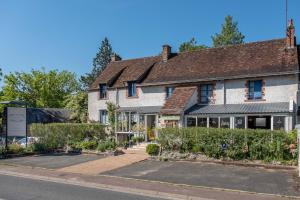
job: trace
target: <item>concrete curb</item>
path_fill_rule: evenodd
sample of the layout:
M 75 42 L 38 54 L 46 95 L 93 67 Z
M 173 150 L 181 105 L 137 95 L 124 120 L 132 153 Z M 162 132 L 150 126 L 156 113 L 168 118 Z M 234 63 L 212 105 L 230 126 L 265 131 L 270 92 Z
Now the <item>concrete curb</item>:
M 93 183 L 82 181 L 81 181 L 74 179 L 55 178 L 51 177 L 28 174 L 24 174 L 15 172 L 9 172 L 0 170 L 0 174 L 4 175 L 17 177 L 31 179 L 35 180 L 52 182 L 57 183 L 63 184 L 74 185 L 83 187 L 99 189 L 117 192 L 145 196 L 155 198 L 162 198 L 174 200 L 184 200 L 182 199 L 191 200 L 213 200 L 211 199 L 203 198 L 192 196 L 167 193 L 155 191 L 138 189 L 109 185 Z
M 197 163 L 208 163 L 226 165 L 238 166 L 249 167 L 260 167 L 268 169 L 289 170 L 296 170 L 297 168 L 297 166 L 293 166 L 277 165 L 265 164 L 247 163 L 232 161 L 222 161 L 204 160 L 184 160 L 170 159 L 167 161 L 158 161 L 160 162 L 180 162 Z M 159 160 L 155 160 L 157 161 Z
M 300 199 L 300 197 L 295 196 L 291 196 L 276 194 L 263 193 L 255 192 L 240 190 L 231 189 L 214 187 L 203 186 L 195 185 L 184 184 L 176 183 L 165 182 L 161 181 L 150 180 L 131 178 L 127 177 L 123 177 L 108 175 L 96 175 L 100 177 L 102 176 L 104 177 L 108 177 L 122 179 L 132 180 L 144 182 L 156 183 L 165 184 L 173 186 L 182 186 L 192 188 L 197 188 L 208 189 L 218 191 L 222 191 L 240 193 L 251 194 L 268 196 L 272 197 L 278 197 L 292 199 Z

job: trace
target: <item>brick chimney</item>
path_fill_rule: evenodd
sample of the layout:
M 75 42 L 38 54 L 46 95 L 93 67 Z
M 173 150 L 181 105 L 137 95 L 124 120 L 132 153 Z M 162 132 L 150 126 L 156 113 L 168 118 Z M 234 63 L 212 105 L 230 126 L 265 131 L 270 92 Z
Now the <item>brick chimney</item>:
M 123 59 L 115 53 L 113 53 L 111 57 L 111 61 L 114 62 L 115 61 L 119 61 Z
M 165 44 L 166 45 L 163 45 L 162 55 L 162 59 L 164 62 L 168 62 L 166 61 L 170 58 L 171 52 L 171 47 L 169 45 Z
M 286 44 L 288 48 L 294 48 L 296 45 L 295 29 L 293 22 L 293 19 L 292 18 L 289 22 L 289 23 L 286 34 Z

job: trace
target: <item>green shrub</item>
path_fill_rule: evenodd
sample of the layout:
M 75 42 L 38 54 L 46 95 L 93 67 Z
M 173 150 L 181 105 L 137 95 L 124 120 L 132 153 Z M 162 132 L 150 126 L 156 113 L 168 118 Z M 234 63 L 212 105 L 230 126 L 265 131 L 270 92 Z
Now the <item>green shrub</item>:
M 98 151 L 103 152 L 107 150 L 115 150 L 117 146 L 117 145 L 114 139 L 110 138 L 111 139 L 108 139 L 104 141 L 99 142 L 97 149 Z
M 149 144 L 148 146 L 147 144 L 146 151 L 149 155 L 154 156 L 159 154 L 159 146 L 156 144 Z
M 144 137 L 142 136 L 136 136 L 138 137 L 134 137 L 131 139 L 134 144 L 143 142 L 144 141 Z
M 78 142 L 78 147 L 79 147 L 84 150 L 95 150 L 97 146 L 97 142 L 95 141 L 84 141 L 79 143 Z
M 11 154 L 16 154 L 23 153 L 24 148 L 20 145 L 15 143 L 8 145 L 8 153 Z
M 90 140 L 97 141 L 105 139 L 107 135 L 106 136 L 105 130 L 105 126 L 99 124 L 93 123 L 52 123 L 50 124 L 32 124 L 30 127 L 30 132 L 32 136 L 39 138 L 39 143 L 43 143 L 45 148 L 50 151 L 57 149 L 61 149 L 70 144 L 76 144 L 83 141 L 87 138 Z M 97 144 L 93 147 L 96 148 Z M 89 148 L 91 147 L 86 147 Z
M 290 147 L 296 144 L 296 135 L 294 131 L 288 134 L 284 131 L 280 131 L 245 129 L 229 129 L 207 128 L 194 127 L 192 128 L 166 128 L 160 130 L 159 138 L 157 140 L 163 150 L 174 150 L 184 152 L 202 153 L 210 157 L 219 158 L 224 157 L 238 160 L 242 159 L 263 160 L 269 161 L 272 160 L 276 160 L 280 161 L 297 159 L 296 153 L 292 154 Z
M 5 146 L 0 146 L 0 157 L 5 154 L 6 154 L 6 150 Z
M 44 153 L 50 150 L 50 149 L 45 143 L 37 142 L 35 144 L 34 142 L 31 146 L 30 144 L 30 148 L 32 148 L 32 152 Z

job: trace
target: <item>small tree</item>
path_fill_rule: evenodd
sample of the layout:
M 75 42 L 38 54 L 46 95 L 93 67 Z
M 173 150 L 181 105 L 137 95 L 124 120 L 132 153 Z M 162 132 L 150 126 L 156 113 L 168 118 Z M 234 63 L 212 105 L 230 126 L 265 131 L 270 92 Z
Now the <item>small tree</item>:
M 184 42 L 180 45 L 179 49 L 179 53 L 180 52 L 192 51 L 200 49 L 208 48 L 207 46 L 203 45 L 197 45 L 197 40 L 196 42 L 195 38 L 192 38 L 190 41 Z
M 228 15 L 225 19 L 225 23 L 222 25 L 222 29 L 220 34 L 216 33 L 215 36 L 212 36 L 213 44 L 214 47 L 220 47 L 230 45 L 240 44 L 244 43 L 244 40 L 245 36 L 240 32 L 239 31 L 237 25 L 239 24 L 236 22 L 234 22 L 232 16 Z
M 112 102 L 106 102 L 108 114 L 108 120 L 109 124 L 113 130 L 114 126 L 115 127 L 116 120 L 115 119 L 116 115 L 116 111 L 118 107 Z

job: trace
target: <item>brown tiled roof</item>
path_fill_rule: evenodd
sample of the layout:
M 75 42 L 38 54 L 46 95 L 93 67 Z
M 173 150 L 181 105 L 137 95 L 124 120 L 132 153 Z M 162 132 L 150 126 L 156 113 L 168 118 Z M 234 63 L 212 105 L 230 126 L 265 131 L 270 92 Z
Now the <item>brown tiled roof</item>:
M 97 89 L 100 83 L 105 83 L 109 82 L 111 87 L 124 87 L 124 82 L 136 80 L 143 85 L 153 85 L 166 83 L 194 82 L 215 79 L 224 79 L 242 77 L 247 77 L 272 74 L 293 73 L 299 70 L 299 61 L 297 48 L 286 49 L 286 39 L 277 39 L 266 41 L 249 43 L 218 48 L 211 48 L 175 54 L 166 62 L 163 62 L 161 56 L 149 57 L 115 62 L 111 62 L 104 71 L 91 86 L 90 89 Z
M 160 113 L 162 114 L 169 115 L 177 115 L 181 114 L 192 96 L 196 90 L 198 88 L 194 87 L 176 87 L 172 95 L 166 101 L 164 105 L 161 109 Z
M 154 64 L 154 63 L 158 61 L 160 57 L 156 56 L 157 57 L 150 57 L 135 59 L 119 61 L 111 62 L 102 73 L 94 82 L 90 87 L 89 90 L 97 89 L 99 88 L 99 84 L 102 83 L 110 83 L 109 86 L 118 87 L 124 87 L 123 82 L 130 81 L 138 81 L 143 78 L 150 69 Z
M 124 87 L 124 82 L 130 81 L 134 81 L 141 82 L 143 78 L 147 75 L 153 66 L 160 58 L 161 57 L 147 57 L 149 58 L 145 58 L 132 60 L 131 61 L 130 65 L 128 62 L 128 67 L 124 70 L 117 80 L 113 85 L 113 87 Z
M 166 62 L 161 62 L 155 65 L 143 83 L 147 84 L 152 83 L 184 81 L 188 81 L 215 78 L 223 78 L 237 76 L 247 76 L 272 73 L 279 73 L 293 71 L 298 71 L 299 63 L 297 56 L 297 48 L 286 49 L 285 39 L 277 39 L 279 40 L 274 40 L 237 45 L 219 48 L 212 48 L 194 51 L 192 52 L 179 53 L 178 55 L 173 57 Z

